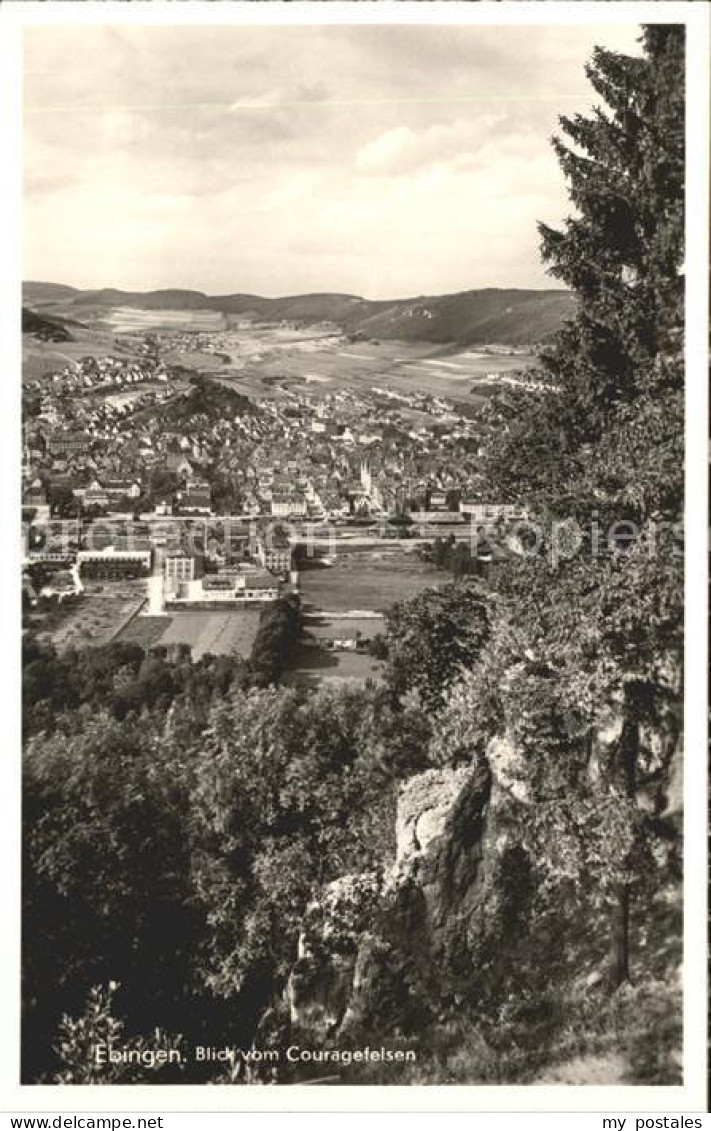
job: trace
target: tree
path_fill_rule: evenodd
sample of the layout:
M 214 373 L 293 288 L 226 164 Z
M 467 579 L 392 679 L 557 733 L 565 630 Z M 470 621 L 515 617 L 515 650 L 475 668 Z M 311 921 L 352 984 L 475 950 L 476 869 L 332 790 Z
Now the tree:
M 386 688 L 342 686 L 313 692 L 281 688 L 238 690 L 230 685 L 200 713 L 185 696 L 118 721 L 105 711 L 97 714 L 85 701 L 57 714 L 55 733 L 32 734 L 26 745 L 24 764 L 23 960 L 24 1038 L 23 1079 L 29 1083 L 58 1070 L 64 1080 L 111 1082 L 114 1070 L 94 1072 L 85 1055 L 93 1039 L 118 1029 L 110 1003 L 93 987 L 121 981 L 121 1014 L 128 1034 L 145 1034 L 159 1027 L 184 1034 L 187 1042 L 250 1044 L 263 1011 L 278 999 L 295 958 L 303 913 L 316 888 L 345 873 L 381 867 L 394 853 L 396 779 L 421 767 L 430 729 L 418 710 L 395 711 Z M 51 661 L 35 640 L 26 641 L 27 665 Z M 96 649 L 98 666 L 111 672 L 111 654 Z M 132 678 L 154 680 L 144 660 Z M 185 665 L 198 682 L 204 663 Z M 53 1054 L 48 1038 L 61 1029 Z M 199 1080 L 200 1068 L 185 1069 Z M 148 656 L 149 668 L 162 657 Z
M 489 625 L 485 593 L 473 585 L 457 584 L 426 590 L 412 598 L 395 604 L 385 615 L 388 658 L 386 676 L 394 695 L 401 696 L 410 691 L 417 692 L 424 707 L 434 710 L 441 705 L 445 691 L 462 667 L 470 667 L 477 658 L 488 635 Z
M 256 684 L 263 687 L 277 683 L 284 669 L 288 666 L 301 631 L 300 598 L 295 594 L 288 594 L 265 606 L 261 612 L 257 631 L 250 654 L 250 664 Z
M 204 919 L 191 894 L 192 861 L 188 822 L 192 765 L 186 749 L 154 722 L 117 722 L 104 713 L 74 718 L 74 732 L 34 736 L 27 744 L 23 769 L 23 974 L 25 1006 L 23 1079 L 50 1067 L 46 1042 L 63 1012 L 75 1011 L 94 984 L 118 980 L 125 984 L 125 1011 L 137 1031 L 151 1031 L 160 1019 L 171 1027 L 189 1014 L 200 988 L 200 947 L 206 930 Z
M 72 489 L 68 485 L 60 483 L 50 483 L 48 494 L 52 513 L 60 517 L 74 517 L 78 512 L 78 507 L 77 500 L 73 493 Z
M 547 390 L 530 393 L 516 406 L 499 399 L 488 420 L 496 426 L 498 443 L 487 450 L 487 477 L 506 498 L 522 487 L 543 533 L 541 552 L 508 562 L 498 572 L 497 586 L 512 634 L 510 659 L 554 674 L 553 695 L 547 682 L 548 713 L 577 721 L 568 735 L 566 755 L 584 767 L 604 718 L 616 717 L 619 735 L 597 785 L 599 800 L 617 811 L 619 835 L 612 837 L 603 865 L 609 895 L 612 975 L 616 984 L 630 976 L 629 929 L 632 892 L 639 887 L 640 859 L 661 826 L 639 810 L 639 793 L 654 781 L 665 781 L 678 740 L 683 611 L 683 575 L 679 539 L 683 510 L 683 178 L 684 172 L 683 27 L 658 25 L 644 29 L 640 58 L 597 48 L 586 74 L 605 104 L 588 115 L 559 119 L 568 141 L 553 139 L 576 213 L 560 231 L 541 225 L 542 251 L 552 273 L 571 287 L 578 300 L 576 313 L 542 353 Z M 555 743 L 546 760 L 538 745 L 538 768 L 553 783 L 564 748 Z M 555 552 L 563 523 L 569 527 L 579 551 Z M 579 775 L 581 814 L 589 779 Z M 560 801 L 551 824 L 551 837 L 564 802 Z
M 113 998 L 120 986 L 111 981 L 106 988 L 98 985 L 91 988 L 81 1015 L 75 1018 L 64 1014 L 60 1025 L 55 1050 L 61 1069 L 53 1076 L 51 1082 L 57 1084 L 84 1085 L 148 1082 L 152 1083 L 178 1081 L 183 1070 L 180 1060 L 185 1058 L 187 1050 L 182 1049 L 179 1036 L 154 1029 L 150 1040 L 126 1036 L 124 1022 L 113 1015 Z M 105 1064 L 97 1060 L 97 1046 L 128 1052 L 131 1059 L 126 1062 Z M 156 1050 L 174 1050 L 175 1060 L 181 1067 L 161 1068 L 156 1056 Z

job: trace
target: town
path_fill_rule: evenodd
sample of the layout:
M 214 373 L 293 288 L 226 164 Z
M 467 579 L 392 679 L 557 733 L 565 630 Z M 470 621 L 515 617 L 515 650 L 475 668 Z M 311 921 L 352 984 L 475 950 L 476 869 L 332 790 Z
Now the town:
M 265 329 L 243 323 L 231 331 L 152 327 L 115 334 L 112 354 L 83 356 L 23 383 L 23 592 L 32 629 L 60 647 L 128 638 L 144 645 L 188 645 L 196 659 L 206 652 L 248 651 L 263 606 L 295 591 L 301 597 L 306 644 L 301 656 L 304 667 L 323 667 L 325 650 L 340 654 L 318 678 L 359 678 L 377 674 L 377 663 L 362 654 L 382 627 L 382 615 L 388 604 L 446 580 L 429 552 L 435 539 L 462 543 L 464 567 L 474 531 L 526 517 L 522 506 L 488 499 L 478 467 L 478 425 L 471 404 L 416 387 L 399 392 L 377 377 L 356 386 L 315 375 L 273 377 L 245 385 L 237 358 L 252 377 L 258 369 Z M 323 326 L 302 340 L 326 343 L 333 350 L 354 345 Z M 296 335 L 295 327 L 279 326 L 275 333 Z

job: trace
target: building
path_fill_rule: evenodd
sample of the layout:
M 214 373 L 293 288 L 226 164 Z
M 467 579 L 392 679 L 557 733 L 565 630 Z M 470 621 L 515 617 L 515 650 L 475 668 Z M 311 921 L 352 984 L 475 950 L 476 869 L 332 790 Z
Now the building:
M 179 514 L 197 514 L 209 516 L 213 514 L 212 507 L 211 492 L 208 486 L 196 486 L 190 485 L 186 490 L 178 493 L 177 509 Z
M 193 581 L 204 576 L 204 561 L 201 555 L 183 550 L 167 553 L 164 562 L 164 575 L 167 584 L 176 589 L 181 582 Z
M 110 479 L 102 480 L 96 477 L 85 487 L 72 487 L 74 496 L 83 500 L 87 505 L 92 501 L 100 499 L 108 502 L 123 498 L 137 499 L 141 493 L 141 486 L 137 480 L 117 479 Z
M 410 512 L 410 517 L 414 523 L 419 523 L 425 525 L 456 525 L 463 524 L 465 520 L 464 515 L 458 511 L 422 510 Z
M 179 450 L 170 450 L 166 456 L 166 466 L 169 471 L 173 471 L 179 476 L 189 478 L 193 473 L 193 467 L 183 451 Z
M 510 522 L 525 520 L 529 517 L 529 512 L 525 507 L 518 504 L 498 504 L 475 502 L 462 500 L 459 507 L 460 513 L 471 522 L 485 525 L 495 523 L 499 521 Z
M 93 507 L 104 509 L 108 508 L 110 501 L 109 495 L 100 487 L 93 486 L 81 491 L 80 496 L 82 500 L 84 507 L 88 508 Z M 78 495 L 77 490 L 73 494 Z
M 235 591 L 241 592 L 243 600 L 275 600 L 279 594 L 279 584 L 271 574 L 258 572 L 244 573 L 244 579 L 242 585 Z
M 76 561 L 82 576 L 109 580 L 113 578 L 139 576 L 146 574 L 150 571 L 152 562 L 152 551 L 148 549 L 126 548 L 119 544 L 100 549 L 82 550 L 78 551 Z
M 87 454 L 90 449 L 92 441 L 90 436 L 84 433 L 69 431 L 56 431 L 51 434 L 49 440 L 49 451 L 54 456 L 77 456 Z
M 285 535 L 281 535 L 275 531 L 270 539 L 259 538 L 257 542 L 256 556 L 262 567 L 274 574 L 283 575 L 288 573 L 291 569 L 293 550 Z
M 288 493 L 273 493 L 270 504 L 272 516 L 285 518 L 294 517 L 305 517 L 307 513 L 307 505 L 305 497 L 302 493 L 294 492 Z
M 235 589 L 236 585 L 235 578 L 227 574 L 205 575 L 201 580 L 201 585 L 203 592 L 207 593 L 224 594 L 229 594 Z
M 44 438 L 40 432 L 35 433 L 26 433 L 23 448 L 23 456 L 24 462 L 28 465 L 36 464 L 42 461 L 45 456 L 47 447 Z
M 192 579 L 185 578 L 172 585 L 168 597 L 168 604 L 206 609 L 220 607 L 237 607 L 259 602 L 273 601 L 278 597 L 280 586 L 278 580 L 270 574 L 248 569 L 229 569 L 221 572 Z
M 373 478 L 369 462 L 368 460 L 362 460 L 360 467 L 360 484 L 364 492 L 369 496 L 372 492 Z
M 247 516 L 251 516 L 260 515 L 261 509 L 259 499 L 251 492 L 245 495 L 242 507 L 242 513 Z
M 429 509 L 433 511 L 447 510 L 447 495 L 441 491 L 435 491 L 430 494 L 429 503 Z
M 140 497 L 141 493 L 141 485 L 137 480 L 115 479 L 109 479 L 99 484 L 102 488 L 111 499 L 124 498 L 136 499 Z
M 23 505 L 34 510 L 34 519 L 39 522 L 48 520 L 50 516 L 50 508 L 44 486 L 40 479 L 34 479 L 23 498 Z

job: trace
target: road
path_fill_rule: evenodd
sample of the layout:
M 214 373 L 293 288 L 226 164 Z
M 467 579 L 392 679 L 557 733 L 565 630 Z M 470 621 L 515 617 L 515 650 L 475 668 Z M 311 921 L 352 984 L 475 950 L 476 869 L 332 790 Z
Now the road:
M 163 576 L 165 553 L 164 546 L 153 546 L 153 568 L 152 573 L 147 582 L 148 594 L 148 603 L 142 615 L 159 616 L 165 615 L 164 581 Z

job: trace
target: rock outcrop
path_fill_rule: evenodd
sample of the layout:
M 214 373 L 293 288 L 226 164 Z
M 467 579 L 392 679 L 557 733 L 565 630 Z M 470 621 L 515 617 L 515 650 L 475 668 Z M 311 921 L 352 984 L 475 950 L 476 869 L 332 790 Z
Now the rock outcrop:
M 289 980 L 287 995 L 292 1027 L 320 1043 L 364 1033 L 404 1034 L 423 1025 L 471 991 L 477 980 L 496 961 L 497 945 L 507 905 L 500 885 L 501 864 L 509 849 L 497 830 L 492 804 L 492 779 L 488 766 L 429 770 L 403 784 L 397 806 L 397 859 L 384 872 L 343 877 L 331 884 L 307 910 L 300 940 L 299 957 Z
M 359 940 L 375 914 L 382 891 L 382 875 L 371 872 L 340 877 L 326 886 L 318 899 L 309 904 L 304 917 L 298 948 L 298 958 L 289 978 L 286 995 L 292 1029 L 307 1032 L 314 1041 L 323 1042 L 338 1032 L 346 1014 L 352 993 Z

